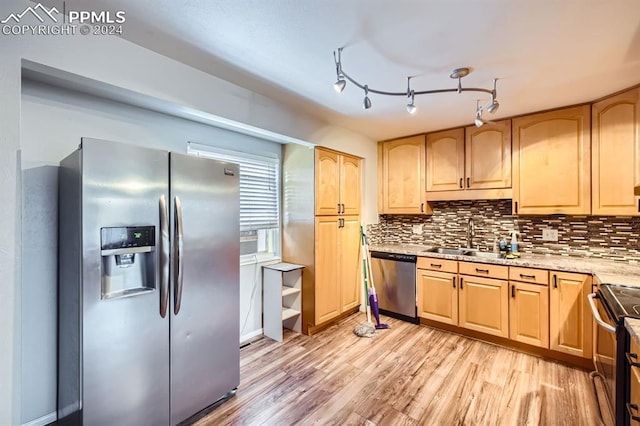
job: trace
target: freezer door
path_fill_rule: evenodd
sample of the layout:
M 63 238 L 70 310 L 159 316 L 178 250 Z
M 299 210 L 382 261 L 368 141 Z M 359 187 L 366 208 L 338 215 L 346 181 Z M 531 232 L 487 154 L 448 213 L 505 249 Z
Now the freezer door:
M 82 409 L 84 425 L 155 425 L 168 424 L 169 418 L 169 314 L 162 318 L 160 288 L 162 283 L 160 217 L 160 201 L 163 197 L 168 200 L 168 153 L 134 146 L 84 138 L 82 142 L 81 168 L 82 182 L 82 290 L 81 294 L 83 363 Z M 121 229 L 125 227 L 139 227 L 129 236 L 144 237 L 146 246 L 104 250 L 100 242 L 106 242 L 102 229 Z M 61 216 L 65 216 L 65 206 L 61 206 Z M 154 234 L 137 235 L 143 230 Z
M 171 388 L 171 424 L 177 424 L 206 408 L 239 385 L 239 183 L 237 166 L 208 159 L 170 153 L 171 172 L 170 183 L 172 238 L 171 282 Z

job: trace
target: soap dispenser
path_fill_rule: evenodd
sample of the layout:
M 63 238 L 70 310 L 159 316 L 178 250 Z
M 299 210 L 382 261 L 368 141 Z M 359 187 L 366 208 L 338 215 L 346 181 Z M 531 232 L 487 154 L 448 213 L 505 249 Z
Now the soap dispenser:
M 518 249 L 517 234 L 519 234 L 520 233 L 514 230 L 509 232 L 511 233 L 511 253 L 517 253 L 518 251 Z

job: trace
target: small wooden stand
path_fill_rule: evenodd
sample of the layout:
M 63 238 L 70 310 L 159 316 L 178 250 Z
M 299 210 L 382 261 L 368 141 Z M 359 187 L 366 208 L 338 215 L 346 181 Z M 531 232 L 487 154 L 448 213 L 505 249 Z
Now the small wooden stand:
M 301 332 L 302 270 L 305 266 L 288 263 L 278 263 L 273 265 L 263 266 L 263 293 L 264 335 L 280 342 L 283 340 L 283 326 L 296 332 Z

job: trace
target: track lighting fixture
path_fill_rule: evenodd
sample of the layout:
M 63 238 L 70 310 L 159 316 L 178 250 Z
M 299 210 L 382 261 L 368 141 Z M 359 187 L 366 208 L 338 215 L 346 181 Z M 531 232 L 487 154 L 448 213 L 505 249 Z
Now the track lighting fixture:
M 365 110 L 366 109 L 370 109 L 371 107 L 371 102 L 368 96 L 368 92 L 369 90 L 367 85 L 364 86 L 365 95 L 363 105 Z
M 407 110 L 410 114 L 414 114 L 417 110 L 415 103 L 415 96 L 419 95 L 454 92 L 458 93 L 467 92 L 479 92 L 491 95 L 491 99 L 490 103 L 486 108 L 489 113 L 494 114 L 498 109 L 500 105 L 497 99 L 496 85 L 497 79 L 493 79 L 493 89 L 475 88 L 463 87 L 461 79 L 471 73 L 471 69 L 466 67 L 454 69 L 450 74 L 450 78 L 457 80 L 457 88 L 416 91 L 410 88 L 410 76 L 407 80 L 407 92 L 392 92 L 379 90 L 370 88 L 366 85 L 361 84 L 343 71 L 341 57 L 342 47 L 333 52 L 337 75 L 337 79 L 334 85 L 335 90 L 340 93 L 344 90 L 347 80 L 357 87 L 365 91 L 364 106 L 365 110 L 371 108 L 371 102 L 368 96 L 369 92 L 381 95 L 394 96 L 407 96 Z M 481 117 L 483 108 L 477 106 L 475 124 L 479 127 L 486 123 Z
M 409 99 L 406 108 L 408 113 L 413 114 L 417 111 L 417 109 L 415 105 L 415 93 L 410 87 L 410 83 L 411 77 L 407 77 L 407 98 Z
M 475 126 L 479 128 L 483 126 L 483 125 L 487 123 L 482 119 L 482 108 L 479 104 L 480 100 L 477 100 L 477 104 L 475 118 L 474 122 Z
M 491 98 L 491 102 L 487 108 L 487 111 L 492 114 L 493 114 L 497 111 L 499 107 L 499 103 L 496 99 L 496 83 L 497 79 L 494 79 L 493 84 L 494 82 L 493 92 L 492 90 Z

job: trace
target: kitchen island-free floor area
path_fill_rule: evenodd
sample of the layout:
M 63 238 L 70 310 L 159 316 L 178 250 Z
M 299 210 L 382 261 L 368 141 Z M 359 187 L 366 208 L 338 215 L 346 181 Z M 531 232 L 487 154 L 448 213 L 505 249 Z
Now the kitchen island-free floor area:
M 598 425 L 598 410 L 588 372 L 447 332 L 383 317 L 392 329 L 379 331 L 375 338 L 359 338 L 351 331 L 366 317 L 359 313 L 339 322 L 330 328 L 311 337 L 286 331 L 283 344 L 264 338 L 241 349 L 241 381 L 236 396 L 221 405 L 199 421 L 197 425 L 245 424 L 268 425 L 313 424 L 360 425 L 364 424 L 407 425 L 417 424 L 444 425 L 516 425 L 529 424 L 552 425 Z

